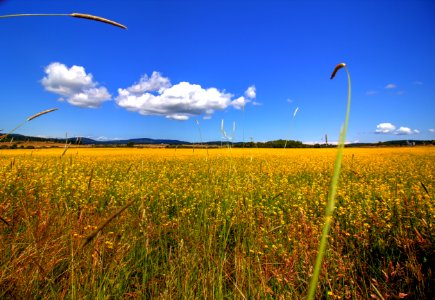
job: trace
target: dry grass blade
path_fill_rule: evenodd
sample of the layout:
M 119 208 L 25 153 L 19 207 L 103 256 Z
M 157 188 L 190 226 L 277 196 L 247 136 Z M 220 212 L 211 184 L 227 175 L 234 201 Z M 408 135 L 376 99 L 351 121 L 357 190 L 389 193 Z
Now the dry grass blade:
M 62 152 L 61 157 L 63 157 L 69 148 L 71 144 L 72 143 L 67 143 L 66 145 L 65 143 L 63 154 Z
M 91 185 L 94 172 L 94 168 L 92 168 L 90 176 L 88 183 L 87 189 L 89 190 L 91 189 Z
M 132 200 L 127 203 L 121 208 L 113 214 L 108 218 L 100 225 L 88 236 L 86 238 L 82 246 L 83 249 L 87 244 L 93 240 L 100 231 L 104 229 L 104 227 L 108 225 L 110 222 L 112 220 L 119 215 L 126 209 L 135 202 Z
M 380 292 L 376 287 L 375 285 L 371 283 L 371 285 L 380 299 L 382 300 L 386 300 L 385 299 Z
M 427 194 L 427 195 L 431 196 L 430 195 L 427 188 L 426 187 L 423 182 L 419 182 L 421 183 L 421 185 Z
M 30 121 L 43 115 L 58 110 L 58 108 L 51 108 L 53 109 L 48 109 L 40 112 L 27 118 L 27 121 Z
M 346 64 L 344 63 L 341 63 L 337 64 L 337 65 L 333 71 L 330 78 L 332 80 L 335 76 L 339 69 L 340 70 L 342 68 L 346 67 Z
M 10 225 L 4 218 L 0 216 L 0 220 L 6 224 L 6 225 L 10 226 Z
M 70 14 L 70 16 L 78 18 L 82 18 L 92 20 L 101 22 L 115 26 L 125 29 L 127 29 L 127 27 L 125 25 L 115 22 L 111 20 L 107 19 L 97 16 L 87 14 L 77 13 L 74 13 Z

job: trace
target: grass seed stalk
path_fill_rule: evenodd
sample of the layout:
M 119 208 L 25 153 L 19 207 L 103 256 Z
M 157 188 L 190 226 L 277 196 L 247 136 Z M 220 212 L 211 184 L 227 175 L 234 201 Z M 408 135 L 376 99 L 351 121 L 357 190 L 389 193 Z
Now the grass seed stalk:
M 346 71 L 348 79 L 348 96 L 346 113 L 344 125 L 341 130 L 338 144 L 338 148 L 335 163 L 333 176 L 330 185 L 327 204 L 325 212 L 325 219 L 319 244 L 318 251 L 314 267 L 313 274 L 310 281 L 307 299 L 311 300 L 314 299 L 316 289 L 320 272 L 321 266 L 326 249 L 328 237 L 332 221 L 335 204 L 335 198 L 341 166 L 342 159 L 347 130 L 350 111 L 351 99 L 351 80 L 349 72 L 345 63 L 340 63 L 334 69 L 330 78 L 332 81 L 339 69 L 344 68 Z
M 52 16 L 66 16 L 91 20 L 101 22 L 118 27 L 123 28 L 121 29 L 126 29 L 128 28 L 124 25 L 119 23 L 108 19 L 93 15 L 80 13 L 73 13 L 69 14 L 14 14 L 4 15 L 0 16 L 0 18 L 8 18 L 19 17 L 40 16 L 45 16 L 43 17 Z
M 52 112 L 58 110 L 58 108 L 51 108 L 53 109 L 48 109 L 35 114 L 29 117 L 23 122 L 7 133 L 3 135 L 0 136 L 0 141 L 4 139 L 11 134 L 28 122 L 33 120 L 41 116 Z

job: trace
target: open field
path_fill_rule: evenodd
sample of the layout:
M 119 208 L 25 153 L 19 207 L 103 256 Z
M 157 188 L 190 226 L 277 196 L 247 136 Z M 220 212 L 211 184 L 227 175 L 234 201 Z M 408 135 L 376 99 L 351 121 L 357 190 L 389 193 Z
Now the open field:
M 0 150 L 0 298 L 212 298 L 255 298 L 299 299 L 305 297 L 317 250 L 329 185 L 337 149 L 105 149 L 73 148 L 62 155 L 64 149 Z M 434 258 L 434 231 L 435 147 L 413 147 L 407 148 L 345 149 L 337 196 L 335 215 L 321 274 L 316 298 L 342 299 L 393 298 L 423 299 L 434 292 L 433 272 Z M 113 219 L 84 245 L 85 239 L 112 214 L 131 200 L 133 204 Z

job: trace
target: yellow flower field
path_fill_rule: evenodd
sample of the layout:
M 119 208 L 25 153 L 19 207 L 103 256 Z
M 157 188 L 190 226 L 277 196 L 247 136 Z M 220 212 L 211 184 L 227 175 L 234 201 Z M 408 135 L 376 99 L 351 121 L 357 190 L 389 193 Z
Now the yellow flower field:
M 299 299 L 305 297 L 316 254 L 335 157 L 337 149 L 183 149 L 71 148 L 62 156 L 65 149 L 0 150 L 0 298 L 98 298 L 258 298 Z M 434 230 L 435 147 L 413 147 L 409 148 L 345 148 L 333 222 L 316 298 L 345 299 L 364 299 L 381 295 L 393 298 L 406 294 L 410 297 L 423 298 L 431 293 L 433 276 Z M 83 241 L 113 213 L 132 199 L 134 203 L 105 225 L 86 246 Z

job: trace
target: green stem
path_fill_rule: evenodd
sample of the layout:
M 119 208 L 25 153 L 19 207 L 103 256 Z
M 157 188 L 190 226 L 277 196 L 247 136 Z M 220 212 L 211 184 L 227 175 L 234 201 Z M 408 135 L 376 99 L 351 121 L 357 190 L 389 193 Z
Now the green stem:
M 346 113 L 345 122 L 340 134 L 336 159 L 335 163 L 333 176 L 332 178 L 328 195 L 328 201 L 325 212 L 325 221 L 323 226 L 321 239 L 319 245 L 318 253 L 316 259 L 313 274 L 311 278 L 307 298 L 309 300 L 314 299 L 316 289 L 320 272 L 321 266 L 326 249 L 328 238 L 328 236 L 332 222 L 333 214 L 335 207 L 335 198 L 341 166 L 342 159 L 348 124 L 350 111 L 351 97 L 351 81 L 348 69 L 345 67 L 348 79 L 348 96 Z

